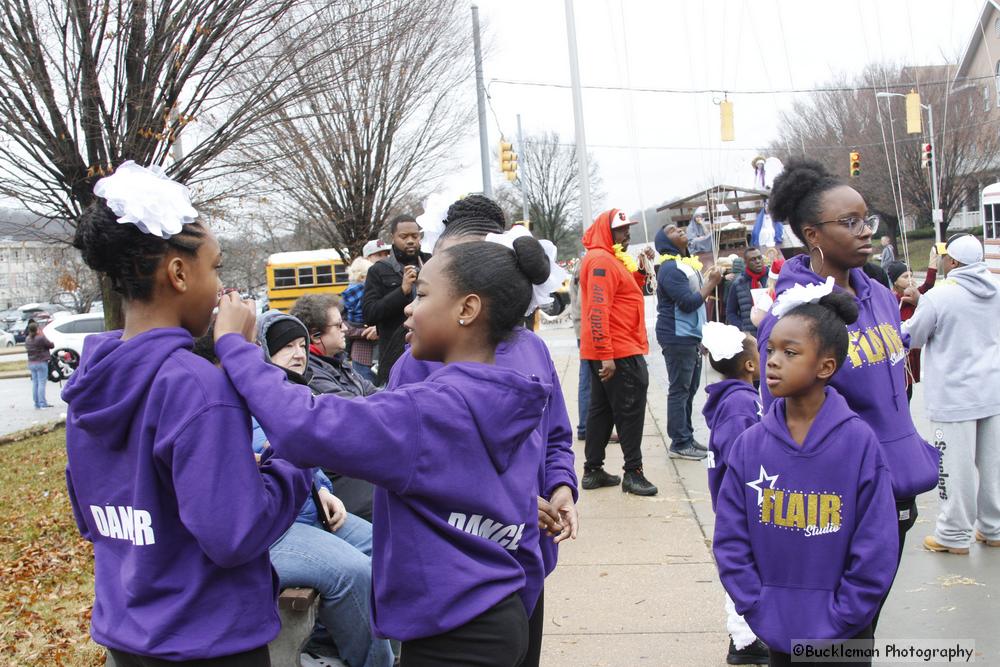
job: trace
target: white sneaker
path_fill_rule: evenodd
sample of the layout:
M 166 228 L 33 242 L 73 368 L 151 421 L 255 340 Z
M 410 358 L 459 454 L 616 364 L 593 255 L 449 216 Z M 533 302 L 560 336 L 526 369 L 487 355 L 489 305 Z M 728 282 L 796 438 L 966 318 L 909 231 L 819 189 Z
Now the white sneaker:
M 349 667 L 346 663 L 336 658 L 334 658 L 303 652 L 300 657 L 300 663 L 301 667 Z

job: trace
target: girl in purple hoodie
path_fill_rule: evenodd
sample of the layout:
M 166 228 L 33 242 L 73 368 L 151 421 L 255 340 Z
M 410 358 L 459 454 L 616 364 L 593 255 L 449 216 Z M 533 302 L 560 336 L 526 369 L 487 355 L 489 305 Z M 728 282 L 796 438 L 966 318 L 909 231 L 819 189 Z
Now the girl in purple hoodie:
M 768 203 L 773 216 L 790 224 L 796 236 L 806 243 L 809 253 L 791 258 L 783 266 L 775 289 L 778 296 L 797 285 L 817 285 L 833 279 L 835 292 L 851 295 L 859 311 L 858 320 L 848 327 L 848 359 L 829 381 L 849 405 L 874 431 L 891 474 L 893 492 L 897 506 L 897 567 L 907 532 L 914 524 L 917 516 L 916 496 L 937 486 L 939 453 L 916 432 L 906 394 L 905 365 L 909 340 L 901 334 L 898 301 L 888 288 L 867 276 L 862 269 L 873 253 L 872 238 L 878 227 L 878 216 L 870 216 L 863 196 L 828 172 L 822 165 L 812 160 L 792 159 L 775 181 Z M 771 314 L 762 321 L 759 328 L 762 363 L 766 364 L 766 339 L 778 320 Z M 774 399 L 766 383 L 760 387 L 765 411 Z
M 175 664 L 251 667 L 269 665 L 267 645 L 280 631 L 277 594 L 267 548 L 290 526 L 309 492 L 312 473 L 266 454 L 258 468 L 251 453 L 250 414 L 222 371 L 192 352 L 194 338 L 205 334 L 219 296 L 220 246 L 208 228 L 196 222 L 185 189 L 156 172 L 128 162 L 95 186 L 96 200 L 79 219 L 74 243 L 89 267 L 105 275 L 123 299 L 125 329 L 87 337 L 80 365 L 62 395 L 68 405 L 66 437 L 68 461 L 66 479 L 74 516 L 82 535 L 93 543 L 95 594 L 90 633 L 96 642 L 107 647 L 117 667 Z
M 872 639 L 872 622 L 895 574 L 897 535 L 893 522 L 894 506 L 889 477 L 875 433 L 828 383 L 847 358 L 849 342 L 846 324 L 856 321 L 858 307 L 845 294 L 830 294 L 813 304 L 809 298 L 783 315 L 769 333 L 765 384 L 775 398 L 761 423 L 748 428 L 733 444 L 728 456 L 728 467 L 717 500 L 713 548 L 724 587 L 754 633 L 770 647 L 770 665 L 790 665 L 796 639 L 825 647 L 851 639 Z
M 377 635 L 402 640 L 401 663 L 404 667 L 452 665 L 517 666 L 527 651 L 528 618 L 521 594 L 528 580 L 539 580 L 543 566 L 538 553 L 538 473 L 544 453 L 538 427 L 550 400 L 551 384 L 496 365 L 496 347 L 511 334 L 532 299 L 532 286 L 544 283 L 549 273 L 548 259 L 536 239 L 524 236 L 513 242 L 513 250 L 487 240 L 457 245 L 438 254 L 423 266 L 416 284 L 416 300 L 406 308 L 407 341 L 415 358 L 445 363 L 423 382 L 362 398 L 348 399 L 333 395 L 313 396 L 308 389 L 283 382 L 283 373 L 262 360 L 258 350 L 238 334 L 252 330 L 253 308 L 233 295 L 223 298 L 215 328 L 217 353 L 227 373 L 267 433 L 274 453 L 302 466 L 320 466 L 373 482 L 373 625 Z

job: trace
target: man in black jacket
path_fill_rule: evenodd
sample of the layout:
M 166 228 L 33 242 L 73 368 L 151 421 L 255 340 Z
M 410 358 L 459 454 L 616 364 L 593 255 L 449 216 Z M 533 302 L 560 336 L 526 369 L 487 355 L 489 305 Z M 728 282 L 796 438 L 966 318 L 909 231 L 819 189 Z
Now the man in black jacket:
M 753 336 L 757 336 L 757 326 L 752 323 L 750 315 L 753 304 L 751 289 L 767 288 L 768 278 L 768 269 L 760 249 L 750 246 L 744 253 L 745 268 L 743 273 L 735 278 L 730 286 L 726 301 L 726 322 Z
M 384 385 L 395 362 L 402 355 L 405 345 L 405 332 L 402 325 L 405 320 L 404 309 L 414 298 L 414 286 L 419 270 L 430 255 L 420 252 L 422 232 L 414 217 L 409 215 L 399 215 L 390 222 L 390 231 L 392 238 L 392 253 L 386 258 L 374 264 L 369 270 L 366 280 L 362 307 L 366 325 L 376 325 L 379 338 L 378 384 Z

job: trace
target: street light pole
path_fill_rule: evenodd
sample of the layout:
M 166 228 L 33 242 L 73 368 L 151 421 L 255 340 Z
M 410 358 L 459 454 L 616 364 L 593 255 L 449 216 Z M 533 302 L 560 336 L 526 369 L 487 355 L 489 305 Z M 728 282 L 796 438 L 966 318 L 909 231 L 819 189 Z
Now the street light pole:
M 573 106 L 575 130 L 575 138 L 579 175 L 581 222 L 584 229 L 592 223 L 590 193 L 589 170 L 586 139 L 585 135 L 582 99 L 573 0 L 565 0 L 565 15 L 566 19 Z
M 492 198 L 493 194 L 491 180 L 489 158 L 487 121 L 484 91 L 484 82 L 480 34 L 479 13 L 477 4 L 471 4 L 473 24 L 473 39 L 475 62 L 475 70 L 478 118 L 480 141 L 481 167 L 483 186 L 483 193 L 488 197 Z

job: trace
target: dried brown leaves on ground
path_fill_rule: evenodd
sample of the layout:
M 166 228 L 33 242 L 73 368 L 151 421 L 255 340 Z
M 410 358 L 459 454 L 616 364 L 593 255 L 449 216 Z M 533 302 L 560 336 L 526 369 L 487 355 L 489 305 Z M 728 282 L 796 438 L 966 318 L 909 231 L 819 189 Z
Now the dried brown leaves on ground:
M 103 664 L 103 651 L 89 637 L 89 626 L 93 594 L 93 559 L 91 545 L 80 537 L 73 518 L 65 486 L 65 430 L 59 430 L 0 447 L 0 502 L 6 521 L 0 540 L 0 654 L 5 665 L 58 665 L 90 667 Z

